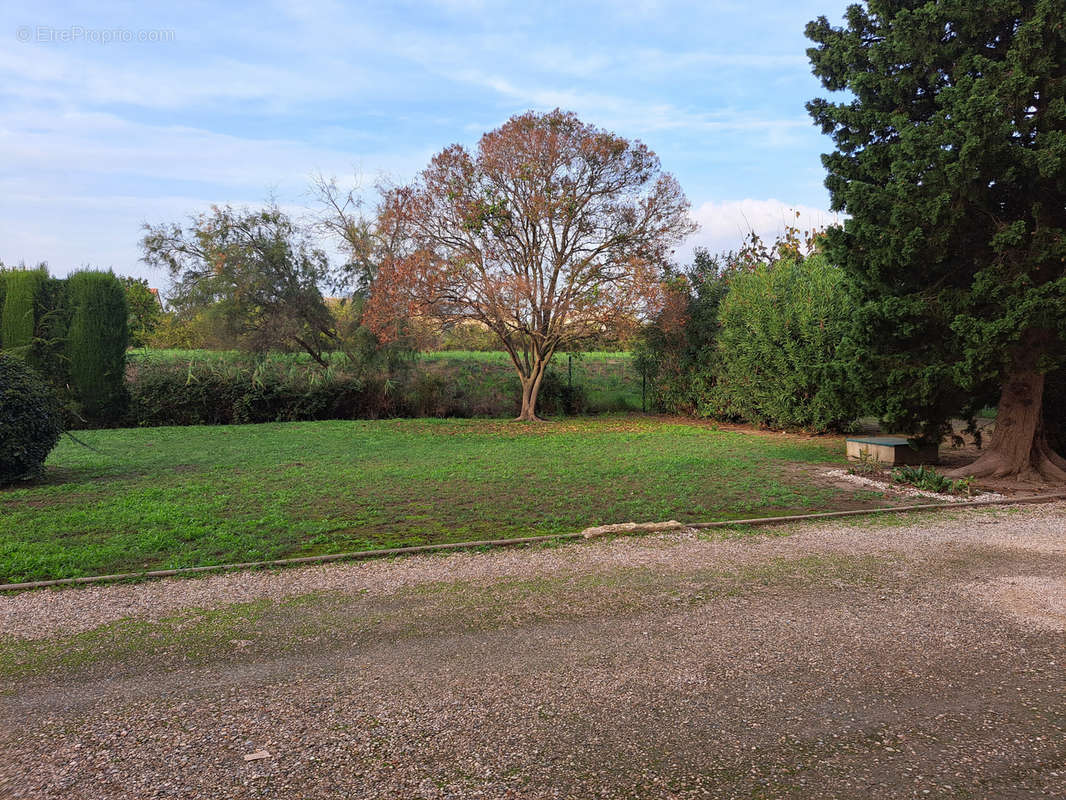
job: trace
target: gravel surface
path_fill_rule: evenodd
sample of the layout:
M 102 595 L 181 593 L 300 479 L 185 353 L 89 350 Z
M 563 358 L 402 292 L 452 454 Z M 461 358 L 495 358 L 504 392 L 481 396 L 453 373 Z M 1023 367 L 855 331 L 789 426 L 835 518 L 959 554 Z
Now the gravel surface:
M 18 594 L 0 600 L 0 797 L 84 798 L 225 797 L 373 798 L 752 797 L 932 797 L 993 798 L 1066 797 L 1066 504 L 768 528 L 763 535 L 701 536 L 691 531 L 544 548 L 456 554 Z
M 511 549 L 477 553 L 469 552 L 269 570 L 216 573 L 201 577 L 163 579 L 133 584 L 114 584 L 0 595 L 0 635 L 32 639 L 88 630 L 127 617 L 159 619 L 188 608 L 216 608 L 229 604 L 331 591 L 378 596 L 390 595 L 399 588 L 451 580 L 488 580 L 590 571 L 609 571 L 625 567 L 679 570 L 743 562 L 772 556 L 785 557 L 815 552 L 916 552 L 924 549 L 977 544 L 1054 554 L 1066 554 L 1066 540 L 1063 536 L 1066 502 L 1012 509 L 992 509 L 973 512 L 943 512 L 905 517 L 911 524 L 884 529 L 868 517 L 836 524 L 814 522 L 763 528 L 770 535 L 742 541 L 700 536 L 694 531 L 615 539 L 611 541 L 542 549 Z
M 1007 611 L 1021 623 L 1051 630 L 1066 631 L 1066 576 L 1044 577 L 1025 575 L 1011 575 L 997 578 L 967 587 L 972 594 L 999 609 Z

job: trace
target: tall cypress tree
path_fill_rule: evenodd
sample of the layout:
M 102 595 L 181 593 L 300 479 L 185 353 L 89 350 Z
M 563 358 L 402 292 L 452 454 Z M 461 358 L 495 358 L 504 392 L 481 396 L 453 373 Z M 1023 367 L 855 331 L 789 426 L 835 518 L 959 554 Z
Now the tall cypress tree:
M 28 354 L 33 342 L 38 320 L 41 314 L 41 295 L 48 276 L 44 269 L 38 268 L 33 270 L 23 269 L 13 270 L 6 273 L 2 322 L 0 326 L 0 345 L 3 349 L 20 351 L 23 358 Z
M 1045 375 L 1064 363 L 1066 336 L 1066 0 L 874 0 L 848 8 L 844 27 L 836 28 L 823 17 L 809 24 L 805 33 L 817 45 L 808 51 L 815 74 L 829 91 L 850 93 L 838 103 L 816 98 L 807 107 L 837 148 L 823 158 L 833 208 L 851 217 L 828 234 L 828 253 L 853 279 L 857 324 L 851 343 L 857 369 L 875 408 L 893 425 L 939 438 L 953 415 L 971 416 L 980 405 L 998 400 L 997 426 L 985 453 L 958 473 L 1066 481 L 1066 461 L 1049 447 L 1042 415 Z
M 124 381 L 126 350 L 129 341 L 127 301 L 123 284 L 110 272 L 83 271 L 72 274 L 68 279 L 69 300 L 72 312 L 67 339 L 67 351 L 72 388 L 84 414 L 89 421 L 110 423 L 116 421 L 124 411 L 127 398 Z

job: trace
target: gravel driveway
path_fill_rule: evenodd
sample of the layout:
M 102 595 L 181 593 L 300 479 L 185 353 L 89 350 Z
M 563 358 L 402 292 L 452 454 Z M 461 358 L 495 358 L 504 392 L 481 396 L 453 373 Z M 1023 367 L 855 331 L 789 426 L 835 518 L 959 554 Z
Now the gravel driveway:
M 362 798 L 646 798 L 997 798 L 1066 797 L 1066 504 L 849 522 L 699 536 L 694 531 L 534 549 L 470 553 L 0 596 L 0 797 L 111 798 L 199 797 Z

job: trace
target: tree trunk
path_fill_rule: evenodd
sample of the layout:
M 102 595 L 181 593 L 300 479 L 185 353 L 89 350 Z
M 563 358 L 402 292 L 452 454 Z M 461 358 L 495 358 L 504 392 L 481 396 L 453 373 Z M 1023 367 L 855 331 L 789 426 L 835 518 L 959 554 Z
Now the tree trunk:
M 520 378 L 522 385 L 522 404 L 520 414 L 515 421 L 543 421 L 535 415 L 536 402 L 546 363 L 542 361 L 536 361 L 528 377 L 520 374 Z
M 951 477 L 973 476 L 977 478 L 1011 478 L 1020 480 L 1066 483 L 1066 461 L 1052 450 L 1045 435 L 1043 420 L 1043 404 L 1044 374 L 1031 367 L 1013 370 L 1003 387 L 997 411 L 996 426 L 989 446 L 981 456 L 971 464 L 948 472 Z M 1032 363 L 1036 360 L 1028 353 L 1027 361 Z

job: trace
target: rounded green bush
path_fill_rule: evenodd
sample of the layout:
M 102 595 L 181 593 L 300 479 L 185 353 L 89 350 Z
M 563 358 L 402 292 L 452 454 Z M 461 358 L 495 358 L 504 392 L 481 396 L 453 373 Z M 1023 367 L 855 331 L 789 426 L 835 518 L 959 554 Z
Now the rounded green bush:
M 0 353 L 0 485 L 37 476 L 43 469 L 44 461 L 57 442 L 63 430 L 63 413 L 55 392 L 21 361 L 10 354 Z
M 717 380 L 710 403 L 702 410 L 712 416 L 736 418 L 780 428 L 801 428 L 818 432 L 847 429 L 859 415 L 859 409 L 848 391 L 845 365 L 841 364 L 836 353 L 850 325 L 851 313 L 843 270 L 829 263 L 821 253 L 802 260 L 782 259 L 733 276 L 719 310 L 717 345 L 719 357 Z

